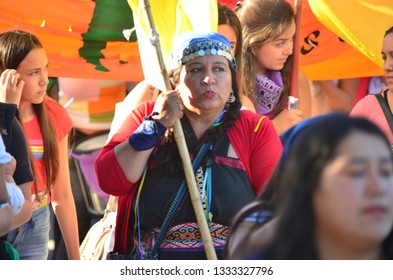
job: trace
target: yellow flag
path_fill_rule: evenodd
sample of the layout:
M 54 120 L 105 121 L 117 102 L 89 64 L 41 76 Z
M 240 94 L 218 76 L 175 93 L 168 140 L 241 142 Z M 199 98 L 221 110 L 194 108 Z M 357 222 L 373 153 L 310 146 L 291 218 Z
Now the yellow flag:
M 172 40 L 185 31 L 190 30 L 201 32 L 217 31 L 218 22 L 217 1 L 213 0 L 150 0 L 151 12 L 156 30 L 159 36 L 159 40 L 161 48 L 161 52 L 167 69 L 169 70 L 171 65 Z M 156 50 L 151 44 L 149 35 L 152 31 L 147 29 L 149 25 L 147 21 L 146 13 L 143 9 L 143 1 L 135 0 L 127 0 L 133 12 L 138 41 L 140 56 L 145 79 L 149 83 L 162 90 L 166 90 L 161 76 L 160 75 L 161 71 L 158 64 Z
M 346 42 L 361 52 L 379 66 L 382 67 L 383 63 L 381 55 L 382 44 L 384 33 L 389 27 L 393 26 L 393 0 L 345 0 L 341 1 L 335 0 L 308 0 L 310 6 L 315 16 L 326 26 Z

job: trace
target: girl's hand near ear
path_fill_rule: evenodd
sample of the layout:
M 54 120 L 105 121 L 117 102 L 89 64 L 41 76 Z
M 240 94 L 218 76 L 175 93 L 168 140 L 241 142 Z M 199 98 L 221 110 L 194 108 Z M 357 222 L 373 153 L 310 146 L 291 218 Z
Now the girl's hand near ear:
M 5 69 L 7 70 L 3 71 L 0 77 L 0 101 L 2 102 L 19 105 L 22 93 L 23 88 L 25 83 L 24 81 L 20 79 L 20 75 L 16 70 L 12 69 Z

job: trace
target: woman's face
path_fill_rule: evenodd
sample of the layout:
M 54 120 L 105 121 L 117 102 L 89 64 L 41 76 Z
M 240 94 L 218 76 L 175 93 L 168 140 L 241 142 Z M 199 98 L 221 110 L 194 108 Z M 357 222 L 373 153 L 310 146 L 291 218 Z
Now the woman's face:
M 290 27 L 281 35 L 275 39 L 266 43 L 259 47 L 254 47 L 252 50 L 255 61 L 255 66 L 257 71 L 262 74 L 267 74 L 268 71 L 273 70 L 279 70 L 283 69 L 284 65 L 288 58 L 293 52 L 293 40 L 296 28 L 294 21 Z
M 225 36 L 229 41 L 232 49 L 232 53 L 235 54 L 236 50 L 237 42 L 237 38 L 235 30 L 228 24 L 221 24 L 217 26 L 219 27 L 218 28 L 217 32 Z
M 220 113 L 227 101 L 232 90 L 232 78 L 228 60 L 224 57 L 216 55 L 207 55 L 193 59 L 186 63 L 181 72 L 178 88 L 185 107 L 190 111 L 195 112 L 207 112 L 211 111 Z
M 389 91 L 393 93 L 393 33 L 390 33 L 385 37 L 383 41 L 382 52 L 382 57 L 384 61 L 384 71 L 385 77 L 389 90 Z
M 349 134 L 338 146 L 335 157 L 325 167 L 322 173 L 320 183 L 314 195 L 313 204 L 315 211 L 315 217 L 317 237 L 334 244 L 345 244 L 365 249 L 381 245 L 381 243 L 392 230 L 393 222 L 393 168 L 390 151 L 382 139 L 374 135 L 356 131 Z
M 49 80 L 48 79 L 48 60 L 46 52 L 43 48 L 33 48 L 30 52 L 24 59 L 16 69 L 20 75 L 20 77 L 25 83 L 22 93 L 21 102 L 28 102 L 34 104 L 39 104 L 43 102 L 43 99 L 46 94 L 46 91 Z

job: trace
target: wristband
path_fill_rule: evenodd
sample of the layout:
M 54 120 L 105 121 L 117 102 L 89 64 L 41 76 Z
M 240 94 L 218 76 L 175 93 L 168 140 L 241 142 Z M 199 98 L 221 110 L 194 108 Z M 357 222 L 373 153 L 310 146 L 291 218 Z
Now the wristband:
M 151 117 L 158 114 L 157 112 L 153 112 L 152 114 L 144 118 L 143 122 L 139 125 L 138 129 L 129 137 L 129 143 L 135 150 L 140 151 L 148 150 L 154 147 L 160 139 L 163 134 L 165 133 L 166 129 L 164 125 L 156 121 Z

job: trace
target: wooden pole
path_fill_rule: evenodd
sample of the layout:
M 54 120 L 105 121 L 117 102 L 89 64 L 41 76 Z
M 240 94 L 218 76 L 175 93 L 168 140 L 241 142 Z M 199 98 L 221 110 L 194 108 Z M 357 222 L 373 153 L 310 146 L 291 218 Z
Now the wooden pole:
M 295 22 L 296 26 L 296 30 L 294 40 L 292 68 L 291 73 L 290 95 L 291 96 L 298 98 L 298 80 L 299 58 L 299 50 L 300 38 L 301 20 L 301 16 L 302 0 L 295 0 L 294 2 Z
M 210 230 L 203 210 L 201 198 L 198 188 L 197 188 L 195 176 L 190 159 L 189 154 L 180 120 L 177 120 L 173 128 L 174 130 L 174 137 L 177 144 L 182 161 L 188 187 L 188 189 L 196 217 L 198 226 L 201 234 L 206 254 L 208 260 L 216 260 L 217 258 L 216 254 L 210 233 Z M 151 36 L 150 40 L 156 51 L 158 61 L 160 68 L 161 74 L 164 80 L 166 89 L 168 91 L 172 89 L 170 83 L 163 58 L 159 41 L 159 36 L 155 27 L 150 5 L 149 0 L 143 0 L 143 10 L 145 11 L 148 21 L 148 26 L 151 31 Z

